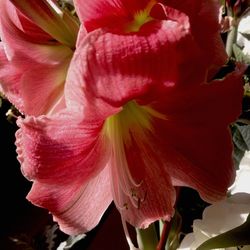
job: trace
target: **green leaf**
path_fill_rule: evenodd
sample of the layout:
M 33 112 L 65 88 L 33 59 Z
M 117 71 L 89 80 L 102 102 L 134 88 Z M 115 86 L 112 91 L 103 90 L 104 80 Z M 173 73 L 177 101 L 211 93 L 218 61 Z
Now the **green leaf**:
M 235 247 L 238 246 L 250 245 L 250 214 L 249 214 L 245 223 L 242 224 L 242 225 L 235 228 L 224 233 L 214 237 L 201 244 L 196 250 L 207 250 L 219 248 Z
M 247 146 L 247 150 L 250 150 L 250 125 L 237 125 L 236 124 L 237 128 L 241 134 L 243 139 Z
M 232 129 L 232 135 L 234 147 L 234 151 L 233 156 L 236 169 L 240 168 L 239 167 L 240 162 L 244 155 L 246 150 L 247 151 L 250 150 L 250 125 L 244 125 L 234 124 L 233 128 Z
M 243 63 L 250 64 L 250 57 L 249 55 L 245 55 L 242 51 L 242 50 L 238 45 L 234 44 L 233 43 L 232 49 L 233 47 L 233 52 L 235 56 L 236 61 L 242 62 Z

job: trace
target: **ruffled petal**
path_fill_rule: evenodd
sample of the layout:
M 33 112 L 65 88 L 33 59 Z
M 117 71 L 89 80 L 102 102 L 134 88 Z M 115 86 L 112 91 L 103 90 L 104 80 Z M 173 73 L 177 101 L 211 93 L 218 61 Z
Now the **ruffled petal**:
M 110 183 L 109 169 L 105 167 L 98 175 L 87 182 L 81 183 L 74 181 L 78 178 L 71 179 L 71 182 L 67 184 L 64 183 L 64 179 L 57 178 L 54 183 L 51 183 L 50 176 L 47 184 L 46 177 L 42 182 L 38 181 L 34 181 L 32 188 L 27 197 L 33 204 L 47 209 L 52 213 L 54 220 L 58 222 L 61 230 L 67 234 L 74 235 L 86 232 L 94 228 L 99 222 L 103 214 L 111 202 L 112 198 Z
M 193 85 L 200 83 L 201 79 L 204 80 L 206 68 L 201 62 L 195 70 L 190 62 L 196 62 L 201 58 L 202 54 L 193 39 L 189 34 L 188 22 L 184 26 L 176 20 L 169 20 L 165 21 L 148 23 L 140 32 L 126 35 L 116 34 L 102 30 L 97 30 L 90 33 L 86 36 L 85 31 L 80 32 L 76 50 L 72 59 L 68 75 L 65 86 L 65 94 L 69 106 L 74 106 L 80 103 L 84 106 L 91 107 L 95 106 L 96 112 L 103 106 L 100 102 L 105 102 L 115 107 L 119 107 L 128 101 L 132 99 L 147 95 L 154 100 L 163 89 L 181 88 L 185 85 L 189 84 Z M 193 74 L 192 81 L 187 82 L 182 79 L 183 63 L 189 61 L 189 69 L 193 72 L 199 68 L 200 70 Z M 89 101 L 92 105 L 85 105 Z
M 107 28 L 107 27 L 116 32 L 121 33 L 126 31 L 126 25 L 130 23 L 135 19 L 138 14 L 140 22 L 144 23 L 141 19 L 143 15 L 142 13 L 146 11 L 153 20 L 172 20 L 176 20 L 184 26 L 185 26 L 186 20 L 181 17 L 184 15 L 188 16 L 190 27 L 190 32 L 194 41 L 203 54 L 199 58 L 195 56 L 196 52 L 188 45 L 185 46 L 193 53 L 189 58 L 194 62 L 184 60 L 182 63 L 182 67 L 183 71 L 181 75 L 185 82 L 190 76 L 194 77 L 201 70 L 199 69 L 190 72 L 190 65 L 195 65 L 204 69 L 199 65 L 201 64 L 210 70 L 208 77 L 211 78 L 214 74 L 226 61 L 228 57 L 224 47 L 220 34 L 220 29 L 218 21 L 219 11 L 218 1 L 212 0 L 189 0 L 184 2 L 182 1 L 152 1 L 148 0 L 140 1 L 125 1 L 121 0 L 99 1 L 86 1 L 76 0 L 75 3 L 78 14 L 82 22 L 86 27 L 88 31 L 100 28 Z M 173 12 L 179 12 L 179 15 L 173 17 Z M 148 6 L 152 8 L 151 12 L 147 10 Z M 163 9 L 160 11 L 159 5 Z M 165 7 L 165 13 L 162 11 Z
M 72 181 L 81 183 L 96 175 L 106 165 L 108 149 L 104 148 L 100 131 L 102 126 L 102 122 L 90 123 L 84 123 L 78 116 L 78 114 L 70 114 L 66 112 L 62 112 L 52 117 L 44 117 L 42 116 L 38 118 L 30 117 L 18 120 L 18 124 L 20 128 L 17 132 L 16 137 L 16 142 L 18 157 L 24 176 L 30 180 L 36 180 L 40 182 L 46 181 L 47 184 L 56 184 L 57 180 L 61 184 L 69 185 Z
M 1 66 L 0 77 L 2 90 L 9 100 L 23 113 L 37 115 L 47 113 L 61 98 L 68 66 L 73 52 L 68 48 L 60 45 L 48 45 L 48 40 L 46 43 L 43 36 L 42 41 L 37 41 L 33 44 L 33 33 L 35 25 L 31 25 L 27 32 L 23 32 L 22 29 L 31 23 L 27 21 L 23 27 L 19 22 L 23 23 L 24 17 L 19 13 L 15 9 L 10 3 L 3 1 L 1 3 L 2 14 L 0 18 L 0 34 L 2 41 L 0 62 Z M 6 56 L 3 55 L 5 51 Z

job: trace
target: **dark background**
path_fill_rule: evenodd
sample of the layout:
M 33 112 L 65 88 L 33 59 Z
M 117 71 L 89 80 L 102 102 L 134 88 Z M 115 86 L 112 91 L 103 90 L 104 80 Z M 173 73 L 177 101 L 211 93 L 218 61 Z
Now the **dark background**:
M 3 100 L 0 110 L 0 167 L 1 171 L 0 192 L 1 201 L 0 206 L 1 210 L 0 217 L 0 250 L 48 250 L 49 246 L 46 242 L 49 238 L 53 238 L 54 245 L 53 250 L 56 249 L 60 242 L 66 240 L 68 236 L 60 231 L 52 220 L 51 215 L 44 209 L 39 208 L 33 205 L 29 202 L 25 198 L 31 187 L 32 183 L 27 180 L 22 176 L 19 163 L 16 158 L 15 135 L 17 128 L 14 119 L 7 120 L 6 113 L 11 106 L 6 100 Z M 112 204 L 105 214 L 100 224 L 95 229 L 88 233 L 86 238 L 75 244 L 71 249 L 74 250 L 107 250 L 127 250 L 128 248 L 121 224 L 120 216 Z M 54 228 L 54 234 L 52 232 Z

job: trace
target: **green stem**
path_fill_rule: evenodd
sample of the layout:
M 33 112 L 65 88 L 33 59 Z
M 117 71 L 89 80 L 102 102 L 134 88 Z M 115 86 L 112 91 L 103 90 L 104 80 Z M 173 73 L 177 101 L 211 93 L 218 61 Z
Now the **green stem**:
M 146 229 L 136 229 L 137 234 L 137 238 L 140 250 L 155 250 L 157 246 L 158 242 L 157 231 L 156 233 L 155 224 L 153 223 Z
M 237 37 L 237 25 L 235 25 L 235 27 L 234 25 L 230 31 L 229 31 L 226 42 L 226 51 L 229 57 L 232 57 L 233 53 L 233 45 L 235 44 Z
M 159 226 L 161 227 L 161 228 L 160 233 L 161 231 L 161 236 L 157 246 L 157 250 L 164 250 L 166 245 L 167 240 L 168 238 L 172 223 L 171 224 L 172 220 L 171 222 L 163 221 L 159 223 L 163 224 Z

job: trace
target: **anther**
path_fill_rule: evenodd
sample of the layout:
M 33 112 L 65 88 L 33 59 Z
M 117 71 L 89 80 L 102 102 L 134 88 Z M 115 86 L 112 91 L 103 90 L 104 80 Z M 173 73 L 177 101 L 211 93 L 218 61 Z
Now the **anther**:
M 124 209 L 128 210 L 128 203 L 124 203 L 123 206 Z

